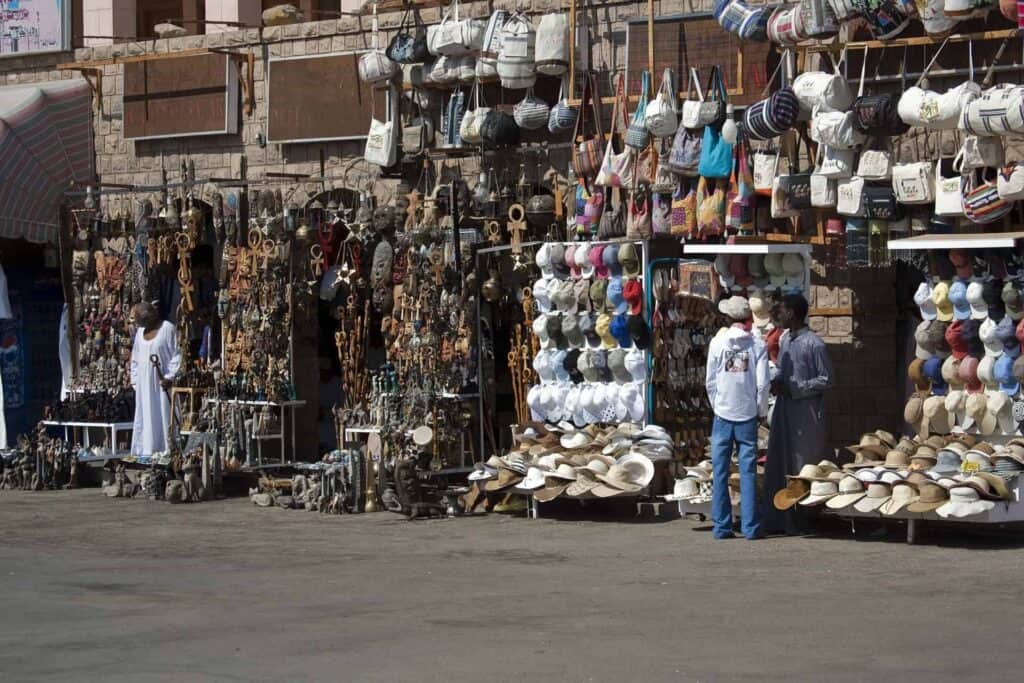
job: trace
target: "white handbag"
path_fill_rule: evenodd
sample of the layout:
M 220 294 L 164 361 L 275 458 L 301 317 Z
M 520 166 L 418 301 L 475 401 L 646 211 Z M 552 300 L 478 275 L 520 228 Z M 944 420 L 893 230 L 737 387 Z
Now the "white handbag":
M 961 172 L 983 168 L 1000 168 L 1004 165 L 1005 157 L 1003 144 L 1000 137 L 981 137 L 973 135 L 969 135 L 965 137 L 960 150 L 954 160 L 954 167 L 956 171 Z
M 921 127 L 931 130 L 953 130 L 960 124 L 961 116 L 968 104 L 980 95 L 981 87 L 973 81 L 974 72 L 973 61 L 973 48 L 969 47 L 969 80 L 941 94 L 921 87 L 924 82 L 931 67 L 941 52 L 940 46 L 915 85 L 907 89 L 900 98 L 897 107 L 898 115 L 907 125 Z
M 861 152 L 857 168 L 857 175 L 867 180 L 882 181 L 887 181 L 891 179 L 892 159 L 892 155 L 890 151 L 886 150 L 865 150 Z
M 843 150 L 850 150 L 863 144 L 866 140 L 866 136 L 856 128 L 856 117 L 853 111 L 824 111 L 817 108 L 813 113 L 809 132 L 811 139 L 820 144 L 824 144 L 831 148 Z
M 460 19 L 459 12 L 459 0 L 454 0 L 451 6 L 445 11 L 439 24 L 429 27 L 427 31 L 428 50 L 433 54 L 438 55 L 458 56 L 472 53 L 481 49 L 486 28 L 485 22 L 475 19 Z
M 497 62 L 497 71 L 503 88 L 512 89 L 523 89 L 534 86 L 536 79 L 535 57 L 536 33 L 528 17 L 520 12 L 515 12 L 506 22 L 502 30 L 502 43 Z
M 457 80 L 462 83 L 467 84 L 472 84 L 476 79 L 476 74 L 475 70 L 476 62 L 476 58 L 472 55 L 463 55 L 455 59 L 457 66 L 456 65 Z
M 935 171 L 935 215 L 950 217 L 959 217 L 964 215 L 963 204 L 963 197 L 961 187 L 961 176 L 958 174 L 952 177 L 947 177 L 942 174 L 941 165 L 941 159 L 936 162 Z
M 477 145 L 482 143 L 481 128 L 490 108 L 481 106 L 480 84 L 475 83 L 471 95 L 473 99 L 473 108 L 466 111 L 461 122 L 459 131 L 461 140 L 472 145 Z
M 829 73 L 819 71 L 802 73 L 793 81 L 792 87 L 800 103 L 801 113 L 806 120 L 815 110 L 844 112 L 848 111 L 854 99 L 853 94 L 845 77 L 840 72 L 840 66 L 845 57 L 845 49 L 842 57 L 838 62 L 829 54 L 835 72 Z
M 692 129 L 700 127 L 700 115 L 701 105 L 704 101 L 704 95 L 700 88 L 699 75 L 696 68 L 691 67 L 689 70 L 687 93 L 687 97 L 682 104 L 680 119 L 680 125 L 685 128 Z M 697 99 L 690 98 L 696 90 Z
M 835 208 L 837 201 L 837 192 L 836 185 L 837 181 L 817 173 L 813 173 L 810 179 L 811 205 L 816 208 Z
M 755 191 L 764 194 L 771 192 L 777 166 L 777 154 L 771 154 L 764 152 L 756 152 L 753 156 L 753 179 Z
M 935 168 L 931 162 L 910 162 L 897 164 L 892 169 L 892 187 L 897 201 L 903 204 L 911 205 L 926 204 L 933 202 L 935 198 Z
M 358 76 L 363 82 L 374 83 L 391 80 L 398 73 L 398 65 L 386 57 L 382 50 L 375 49 L 360 55 L 358 63 Z
M 1013 162 L 1000 169 L 997 178 L 997 189 L 999 196 L 1005 200 L 1012 201 L 1018 201 L 1024 199 L 1024 165 L 1018 162 Z
M 550 13 L 543 16 L 538 25 L 536 43 L 536 69 L 538 73 L 550 76 L 559 76 L 567 72 L 569 63 L 568 14 L 564 13 Z
M 386 105 L 386 113 L 384 122 L 373 118 L 371 122 L 364 151 L 364 159 L 368 162 L 386 168 L 395 165 L 397 158 L 397 138 L 395 128 L 395 119 L 393 113 L 392 93 L 390 87 L 385 95 Z
M 496 78 L 498 74 L 497 69 L 497 59 L 500 51 L 502 30 L 509 16 L 509 12 L 505 10 L 494 10 L 486 26 L 480 52 L 477 59 L 476 68 L 477 77 L 484 80 Z
M 837 181 L 836 187 L 837 195 L 836 212 L 845 216 L 860 217 L 864 215 L 863 202 L 864 179 L 855 176 L 848 179 Z
M 532 130 L 541 128 L 547 125 L 550 110 L 549 104 L 534 94 L 533 88 L 528 88 L 523 100 L 513 106 L 513 115 L 516 123 L 521 129 Z
M 979 97 L 969 102 L 963 110 L 960 120 L 960 128 L 968 133 L 979 136 L 991 136 L 1024 133 L 1024 87 L 1010 84 L 1004 84 L 987 90 Z
M 671 68 L 666 68 L 663 73 L 663 79 L 658 92 L 653 99 L 647 103 L 645 122 L 649 131 L 654 137 L 661 138 L 673 136 L 679 126 Z
M 440 56 L 435 60 L 430 72 L 430 81 L 435 84 L 444 85 L 452 84 L 458 82 L 459 78 L 459 72 L 458 67 L 459 61 L 459 57 L 445 56 Z
M 852 150 L 836 149 L 820 143 L 819 148 L 817 174 L 832 179 L 847 178 L 853 175 L 856 152 Z

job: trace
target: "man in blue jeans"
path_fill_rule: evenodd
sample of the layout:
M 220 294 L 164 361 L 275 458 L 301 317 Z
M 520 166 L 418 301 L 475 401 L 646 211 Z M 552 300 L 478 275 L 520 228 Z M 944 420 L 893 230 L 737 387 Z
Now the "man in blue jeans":
M 733 448 L 737 446 L 741 481 L 741 531 L 750 541 L 762 537 L 761 524 L 756 492 L 756 470 L 758 417 L 766 415 L 769 384 L 769 372 L 767 352 L 763 342 L 751 335 L 751 312 L 748 301 L 744 297 L 734 296 L 719 303 L 719 311 L 729 319 L 731 326 L 721 329 L 709 345 L 706 378 L 706 389 L 714 414 L 712 438 L 713 483 L 712 504 L 713 535 L 717 539 L 733 538 L 733 521 L 728 485 Z

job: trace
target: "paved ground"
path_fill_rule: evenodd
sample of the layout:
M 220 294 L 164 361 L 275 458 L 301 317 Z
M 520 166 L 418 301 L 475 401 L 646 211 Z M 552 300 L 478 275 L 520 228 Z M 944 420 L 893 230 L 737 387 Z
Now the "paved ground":
M 342 517 L 255 508 L 244 500 L 172 507 L 162 503 L 103 499 L 95 489 L 54 493 L 0 492 L 0 681 L 511 681 L 844 680 L 1008 680 L 1020 678 L 1022 542 L 927 533 L 916 546 L 906 546 L 895 532 L 888 540 L 854 541 L 839 528 L 820 538 L 712 541 L 706 526 L 696 522 L 562 521 L 497 517 L 409 523 L 390 513 Z

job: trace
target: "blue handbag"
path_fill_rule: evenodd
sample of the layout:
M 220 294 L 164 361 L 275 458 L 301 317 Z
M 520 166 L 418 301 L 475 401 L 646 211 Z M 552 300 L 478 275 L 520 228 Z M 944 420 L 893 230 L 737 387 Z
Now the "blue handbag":
M 734 154 L 733 145 L 725 141 L 722 136 L 722 126 L 705 126 L 701 149 L 701 153 L 698 170 L 700 176 L 711 179 L 728 178 L 731 173 Z

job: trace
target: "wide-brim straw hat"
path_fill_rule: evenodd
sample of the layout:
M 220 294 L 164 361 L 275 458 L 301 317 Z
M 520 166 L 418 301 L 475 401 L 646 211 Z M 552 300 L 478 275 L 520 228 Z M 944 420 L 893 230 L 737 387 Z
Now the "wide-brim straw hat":
M 791 508 L 810 493 L 810 480 L 794 478 L 789 481 L 786 488 L 780 490 L 775 493 L 773 499 L 773 503 L 778 510 L 787 510 Z

